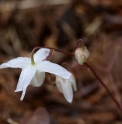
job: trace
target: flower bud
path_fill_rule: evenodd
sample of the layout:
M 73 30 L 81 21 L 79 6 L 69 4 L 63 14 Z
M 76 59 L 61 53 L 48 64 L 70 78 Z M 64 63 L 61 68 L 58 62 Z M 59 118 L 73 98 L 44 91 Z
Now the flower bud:
M 77 48 L 75 51 L 75 57 L 79 64 L 81 65 L 85 62 L 87 62 L 85 61 L 89 58 L 90 54 L 86 47 L 85 46 L 81 48 Z

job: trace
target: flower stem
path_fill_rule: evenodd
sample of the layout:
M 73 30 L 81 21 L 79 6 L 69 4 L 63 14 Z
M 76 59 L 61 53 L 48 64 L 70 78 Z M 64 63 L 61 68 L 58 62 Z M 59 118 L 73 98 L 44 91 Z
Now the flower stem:
M 114 102 L 122 112 L 122 108 L 121 104 L 119 104 L 112 94 L 106 86 L 101 79 L 94 70 L 88 63 L 84 63 L 89 69 L 90 67 L 90 69 L 93 73 L 97 79 L 98 79 L 101 84 L 106 90 L 111 97 Z
M 46 59 L 43 60 L 49 60 L 49 59 L 52 55 L 54 51 L 53 49 L 52 52 L 51 50 L 49 54 L 46 58 Z
M 33 57 L 34 53 L 37 49 L 44 48 L 51 49 L 51 50 L 59 52 L 65 54 L 69 55 L 74 56 L 74 53 L 72 53 L 61 50 L 55 48 L 44 46 L 39 46 L 41 47 L 36 47 L 32 50 L 31 55 L 32 60 L 34 60 Z
M 38 46 L 40 47 L 36 47 L 32 50 L 31 55 L 31 60 L 32 64 L 35 64 L 33 56 L 35 51 L 38 49 L 43 48 L 51 49 L 51 50 L 59 52 L 65 54 L 69 55 L 74 56 L 74 53 L 68 52 L 61 50 L 60 50 L 56 48 L 49 47 L 45 46 Z M 84 47 L 84 41 L 81 39 L 79 39 L 76 44 L 75 48 L 74 52 L 75 51 L 79 44 L 80 41 L 82 44 L 83 49 Z M 52 56 L 52 53 L 51 54 Z M 50 56 L 49 55 L 49 57 L 50 57 Z
M 73 65 L 69 63 L 65 62 L 64 62 L 60 65 L 67 65 L 71 67 L 72 68 L 80 68 L 83 69 L 88 70 L 90 69 L 86 67 L 82 65 L 83 66 L 79 65 Z
M 84 41 L 81 39 L 79 39 L 76 44 L 74 51 L 76 50 L 79 44 L 80 41 L 82 44 L 83 49 L 84 47 Z

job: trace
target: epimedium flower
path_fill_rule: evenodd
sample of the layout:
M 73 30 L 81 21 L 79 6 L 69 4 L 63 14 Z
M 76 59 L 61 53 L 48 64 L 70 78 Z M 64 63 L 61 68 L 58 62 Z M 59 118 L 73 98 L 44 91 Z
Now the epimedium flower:
M 61 77 L 65 79 L 69 79 L 71 75 L 71 73 L 66 70 L 66 69 L 62 67 L 57 64 L 52 63 L 49 61 L 45 60 L 48 55 L 49 55 L 51 49 L 41 48 L 33 55 L 33 59 L 34 59 L 32 62 L 31 58 L 23 57 L 19 57 L 11 60 L 7 62 L 0 65 L 0 69 L 11 67 L 12 68 L 21 68 L 22 70 L 21 74 L 20 75 L 19 79 L 15 92 L 23 91 L 22 92 L 22 94 L 20 100 L 23 100 L 24 97 L 26 92 L 27 87 L 30 83 L 33 86 L 37 87 L 41 86 L 45 78 L 45 72 L 51 73 Z
M 90 53 L 84 45 L 83 47 L 79 48 L 78 47 L 75 51 L 75 57 L 79 64 L 81 65 L 85 62 L 87 62 L 85 61 L 89 58 L 90 54 Z
M 56 85 L 61 93 L 63 93 L 64 96 L 66 100 L 70 103 L 72 102 L 73 98 L 73 90 L 76 91 L 77 89 L 75 78 L 73 74 L 72 73 L 69 79 L 65 79 L 59 76 L 56 76 L 56 82 L 55 80 Z

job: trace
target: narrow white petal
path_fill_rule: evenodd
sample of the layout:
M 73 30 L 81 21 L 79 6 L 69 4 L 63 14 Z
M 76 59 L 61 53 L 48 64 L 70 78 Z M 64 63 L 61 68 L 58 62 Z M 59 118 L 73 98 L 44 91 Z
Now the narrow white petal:
M 11 67 L 12 68 L 23 68 L 30 64 L 30 59 L 26 57 L 20 57 L 13 59 L 7 62 L 0 65 L 0 69 L 5 68 Z
M 42 48 L 38 50 L 34 55 L 34 59 L 36 63 L 40 62 L 46 58 L 49 54 L 50 53 L 50 49 Z
M 55 80 L 56 85 L 61 93 L 62 93 L 62 87 L 60 81 L 61 83 L 62 78 L 58 76 L 56 76 L 56 82 Z
M 26 91 L 26 87 L 24 90 L 23 88 L 22 94 L 20 100 L 22 101 L 24 98 Z
M 48 61 L 44 61 L 39 64 L 37 64 L 37 70 L 41 71 L 41 72 L 45 71 L 43 72 L 48 72 L 59 76 L 65 79 L 69 79 L 71 75 L 71 73 L 66 70 L 66 69 L 62 67 L 57 64 L 52 63 Z
M 24 68 L 21 73 L 19 79 L 17 87 L 15 91 L 16 92 L 23 91 L 23 93 L 24 95 L 27 87 L 30 83 L 34 75 L 35 75 L 36 69 L 34 66 L 29 66 L 25 68 Z
M 64 81 L 66 82 L 61 82 L 62 90 L 64 96 L 67 101 L 71 103 L 73 98 L 73 93 L 71 85 L 68 81 Z
M 77 91 L 77 89 L 76 82 L 74 80 L 72 83 L 73 90 L 76 91 Z
M 39 72 L 37 70 L 30 84 L 33 86 L 38 87 L 40 87 L 42 84 L 45 78 L 45 72 Z
M 74 75 L 72 74 L 69 81 L 71 84 L 75 92 L 76 91 L 77 91 L 76 81 Z
M 56 85 L 61 93 L 62 93 L 62 88 L 60 82 L 56 82 Z

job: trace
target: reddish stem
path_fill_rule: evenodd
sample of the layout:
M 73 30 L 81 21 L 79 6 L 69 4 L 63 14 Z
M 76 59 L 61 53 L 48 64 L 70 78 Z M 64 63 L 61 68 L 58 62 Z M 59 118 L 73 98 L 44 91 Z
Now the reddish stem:
M 98 80 L 99 80 L 101 84 L 106 90 L 111 97 L 112 99 L 121 111 L 122 111 L 122 107 L 113 96 L 109 90 L 100 78 L 94 70 L 88 63 L 84 63 L 89 69 L 90 67 L 90 69 Z
M 113 77 L 111 73 L 112 72 L 108 73 L 108 76 L 113 86 L 113 89 L 114 91 L 118 102 L 121 104 L 121 98 L 120 94 L 116 85 Z
M 36 47 L 32 50 L 31 54 L 32 52 L 32 56 L 34 54 L 35 50 L 42 48 L 46 48 L 49 49 L 62 53 L 67 54 L 73 56 L 74 56 L 74 54 L 69 52 L 63 51 L 55 48 L 44 46 L 39 46 L 41 47 Z
M 45 47 L 41 46 L 40 47 L 36 47 L 32 50 L 31 55 L 31 60 L 32 64 L 35 64 L 34 58 L 33 57 L 35 50 L 42 48 L 45 48 L 50 49 L 54 51 L 61 52 L 59 53 L 67 54 L 73 56 L 74 56 L 74 54 L 69 52 L 63 51 L 55 48 L 44 46 Z M 51 52 L 48 57 L 49 57 L 53 54 Z M 46 59 L 48 59 L 47 57 Z
M 76 44 L 74 51 L 76 50 L 80 42 L 82 43 L 82 47 L 84 47 L 84 41 L 81 39 L 79 39 Z
M 43 60 L 49 60 L 49 59 L 52 55 L 54 51 L 53 49 L 46 58 L 46 59 Z
M 74 65 L 64 62 L 60 65 L 67 65 L 71 67 L 72 68 L 79 68 L 87 70 L 88 70 L 90 69 L 80 65 Z

